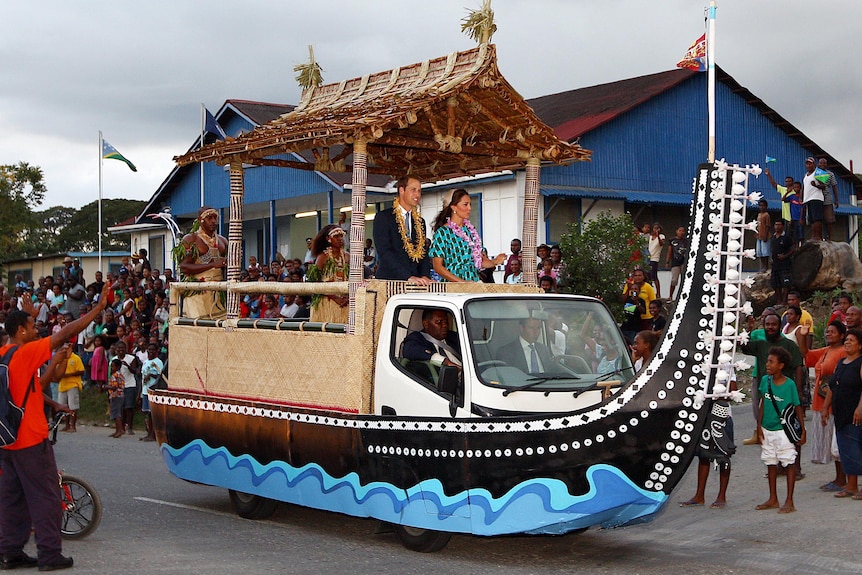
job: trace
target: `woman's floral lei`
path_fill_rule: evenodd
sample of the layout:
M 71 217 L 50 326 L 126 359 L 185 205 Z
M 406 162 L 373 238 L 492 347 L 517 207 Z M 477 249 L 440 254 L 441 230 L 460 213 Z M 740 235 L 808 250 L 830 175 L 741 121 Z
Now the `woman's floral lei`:
M 467 243 L 471 250 L 474 263 L 476 268 L 481 270 L 483 261 L 481 240 L 476 230 L 472 224 L 468 219 L 464 219 L 461 227 L 457 225 L 448 218 L 447 225 L 457 237 Z M 466 228 L 469 235 L 465 232 L 463 228 Z

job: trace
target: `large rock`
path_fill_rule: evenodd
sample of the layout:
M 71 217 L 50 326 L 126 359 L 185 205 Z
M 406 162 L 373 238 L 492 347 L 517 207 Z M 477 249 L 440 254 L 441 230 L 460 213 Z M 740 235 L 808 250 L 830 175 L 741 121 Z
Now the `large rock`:
M 797 252 L 793 259 L 792 266 L 792 275 L 793 285 L 798 289 L 804 291 L 829 291 L 839 287 L 845 290 L 852 291 L 862 288 L 862 265 L 848 243 L 840 242 L 806 242 Z
M 807 242 L 798 250 L 792 262 L 792 274 L 793 288 L 801 292 L 805 298 L 816 290 L 830 291 L 836 288 L 851 291 L 862 289 L 862 265 L 848 243 L 840 242 Z M 771 285 L 771 272 L 753 274 L 753 287 L 745 289 L 746 299 L 752 302 L 757 314 L 766 306 L 775 304 L 774 291 Z

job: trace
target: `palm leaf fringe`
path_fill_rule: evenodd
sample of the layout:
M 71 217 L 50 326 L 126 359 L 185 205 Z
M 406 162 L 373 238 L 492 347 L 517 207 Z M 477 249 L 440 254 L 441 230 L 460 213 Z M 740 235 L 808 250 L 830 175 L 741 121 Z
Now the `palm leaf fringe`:
M 296 79 L 300 87 L 304 90 L 314 87 L 318 87 L 323 84 L 322 69 L 316 62 L 314 56 L 313 47 L 309 44 L 309 62 L 305 64 L 301 64 L 294 66 L 294 71 L 297 72 Z
M 462 19 L 461 31 L 466 33 L 471 38 L 481 44 L 486 44 L 490 42 L 491 38 L 497 29 L 494 19 L 494 13 L 491 7 L 491 0 L 483 0 L 482 8 L 477 10 L 468 10 L 468 15 Z

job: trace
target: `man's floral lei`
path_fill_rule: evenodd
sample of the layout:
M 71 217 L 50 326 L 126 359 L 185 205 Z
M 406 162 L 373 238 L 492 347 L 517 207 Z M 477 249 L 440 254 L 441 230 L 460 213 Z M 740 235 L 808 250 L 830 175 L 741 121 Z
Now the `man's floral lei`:
M 411 242 L 408 236 L 404 219 L 398 198 L 395 198 L 393 211 L 402 241 L 404 249 L 410 259 L 415 262 L 419 262 L 425 255 L 425 230 L 418 212 L 415 208 L 410 211 L 413 228 L 416 232 L 416 239 L 415 243 Z

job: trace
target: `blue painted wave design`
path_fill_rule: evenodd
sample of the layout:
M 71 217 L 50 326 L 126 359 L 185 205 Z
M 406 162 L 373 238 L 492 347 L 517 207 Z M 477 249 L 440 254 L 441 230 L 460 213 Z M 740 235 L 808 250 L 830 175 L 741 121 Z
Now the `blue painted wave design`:
M 263 465 L 248 455 L 235 456 L 223 448 L 213 449 L 201 440 L 195 440 L 179 449 L 162 444 L 162 453 L 170 472 L 181 478 L 305 506 L 423 528 L 480 535 L 498 535 L 514 533 L 559 534 L 590 526 L 615 527 L 649 521 L 665 506 L 668 497 L 663 493 L 647 492 L 637 487 L 617 468 L 607 465 L 593 465 L 586 474 L 591 488 L 587 494 L 572 496 L 563 482 L 555 479 L 534 479 L 521 483 L 499 498 L 494 498 L 486 489 L 474 488 L 452 495 L 445 495 L 439 480 L 425 480 L 405 490 L 384 482 L 361 484 L 355 472 L 340 478 L 333 478 L 315 463 L 297 469 L 281 461 Z

